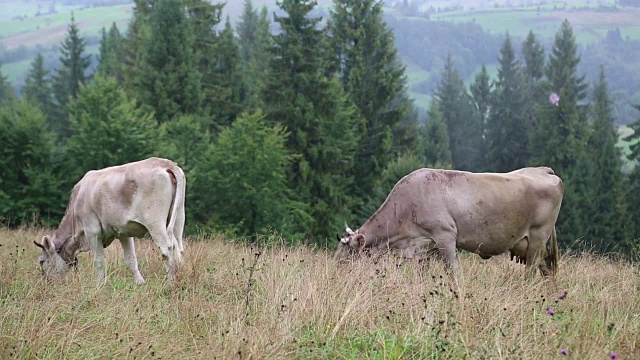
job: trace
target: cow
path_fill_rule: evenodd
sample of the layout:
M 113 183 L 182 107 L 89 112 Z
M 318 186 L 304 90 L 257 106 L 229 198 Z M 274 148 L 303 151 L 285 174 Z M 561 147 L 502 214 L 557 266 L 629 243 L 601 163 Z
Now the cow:
M 538 267 L 543 276 L 556 275 L 559 255 L 555 226 L 563 196 L 563 183 L 550 167 L 528 167 L 505 173 L 474 173 L 462 171 L 423 168 L 412 172 L 398 181 L 378 210 L 358 229 L 353 231 L 345 224 L 346 232 L 341 238 L 338 234 L 339 245 L 334 257 L 340 261 L 350 257 L 358 257 L 365 253 L 398 252 L 407 257 L 411 257 L 420 250 L 436 248 L 455 278 L 458 270 L 457 249 L 477 253 L 481 258 L 486 259 L 509 251 L 512 257 L 525 264 L 527 277 L 533 275 Z M 550 238 L 550 248 L 548 252 L 546 246 Z
M 184 248 L 182 237 L 185 219 L 185 197 L 186 179 L 183 171 L 177 164 L 170 160 L 158 158 L 149 159 L 87 172 L 81 180 L 74 185 L 65 214 L 53 236 L 44 236 L 41 243 L 34 241 L 35 245 L 42 249 L 39 259 L 43 276 L 49 280 L 60 280 L 69 268 L 73 267 L 77 268 L 77 254 L 91 250 L 97 271 L 97 285 L 102 284 L 105 276 L 104 271 L 105 258 L 104 251 L 115 239 L 119 239 L 123 250 L 125 263 L 133 273 L 136 284 L 144 284 L 145 280 L 139 272 L 133 237 L 141 238 L 149 233 L 164 258 L 164 265 L 169 282 L 175 281 L 177 267 L 181 261 Z

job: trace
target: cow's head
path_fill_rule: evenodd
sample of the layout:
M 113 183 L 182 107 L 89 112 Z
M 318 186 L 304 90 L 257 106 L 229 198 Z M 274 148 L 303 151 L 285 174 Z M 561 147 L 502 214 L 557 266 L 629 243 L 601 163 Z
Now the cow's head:
M 65 248 L 71 239 L 71 236 L 66 237 L 59 246 L 56 246 L 56 241 L 48 236 L 43 236 L 41 244 L 35 241 L 34 242 L 35 245 L 42 249 L 39 258 L 42 274 L 44 278 L 50 281 L 60 281 L 70 267 L 77 268 L 78 261 L 76 256 L 67 254 Z
M 351 230 L 345 222 L 345 232 L 342 237 L 336 235 L 339 242 L 338 248 L 335 254 L 334 258 L 338 260 L 343 260 L 349 257 L 359 256 L 366 245 L 365 238 L 364 234 L 359 233 L 358 230 L 354 231 Z

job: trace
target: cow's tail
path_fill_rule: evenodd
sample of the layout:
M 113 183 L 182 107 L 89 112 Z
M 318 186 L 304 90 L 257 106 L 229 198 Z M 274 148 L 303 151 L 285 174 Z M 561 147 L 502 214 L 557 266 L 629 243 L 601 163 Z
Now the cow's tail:
M 167 226 L 167 232 L 172 241 L 176 249 L 180 248 L 179 244 L 174 231 L 177 215 L 179 211 L 184 208 L 185 194 L 185 176 L 182 170 L 177 165 L 174 169 L 166 169 L 175 187 L 175 192 L 170 209 L 169 220 Z
M 552 277 L 556 278 L 555 277 L 558 271 L 559 265 L 559 250 L 556 231 L 556 227 L 554 225 L 550 238 L 550 248 L 547 255 L 546 259 L 545 259 L 550 271 Z

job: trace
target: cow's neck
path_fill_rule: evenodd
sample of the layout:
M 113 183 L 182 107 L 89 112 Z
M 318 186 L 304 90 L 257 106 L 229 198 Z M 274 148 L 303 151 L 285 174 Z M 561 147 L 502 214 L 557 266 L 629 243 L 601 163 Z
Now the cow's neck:
M 64 216 L 57 229 L 55 232 L 54 239 L 56 246 L 58 246 L 69 236 L 73 235 L 73 217 L 68 210 Z
M 357 231 L 365 236 L 365 246 L 368 248 L 380 247 L 384 244 L 390 244 L 402 237 L 405 232 L 399 231 L 400 222 L 397 217 L 393 205 L 386 201 Z

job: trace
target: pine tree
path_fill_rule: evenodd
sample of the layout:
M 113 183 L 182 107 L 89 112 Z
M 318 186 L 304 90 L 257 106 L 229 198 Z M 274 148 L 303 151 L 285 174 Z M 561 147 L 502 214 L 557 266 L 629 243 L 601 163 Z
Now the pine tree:
M 91 85 L 82 87 L 77 97 L 70 105 L 70 122 L 73 135 L 69 140 L 68 147 L 68 154 L 71 161 L 72 169 L 68 172 L 73 172 L 78 180 L 87 171 L 126 163 L 143 159 L 153 154 L 157 136 L 157 124 L 154 120 L 151 113 L 145 112 L 139 109 L 134 99 L 129 98 L 114 78 L 103 78 L 97 75 Z
M 545 66 L 544 48 L 537 39 L 532 31 L 530 31 L 522 46 L 522 51 L 524 62 L 524 72 L 526 77 L 534 81 L 538 81 L 542 79 L 544 75 L 544 64 Z
M 290 133 L 287 144 L 290 153 L 297 157 L 288 174 L 289 181 L 300 201 L 309 204 L 312 223 L 301 223 L 298 231 L 308 234 L 315 242 L 322 242 L 348 217 L 352 200 L 350 195 L 353 179 L 351 175 L 356 146 L 358 139 L 355 134 L 358 118 L 355 109 L 337 81 L 326 77 L 327 59 L 325 54 L 326 40 L 318 25 L 321 19 L 309 15 L 317 3 L 311 0 L 283 0 L 277 3 L 284 15 L 274 17 L 281 30 L 275 38 L 274 55 L 263 95 L 267 117 L 270 121 L 284 125 Z
M 44 58 L 40 52 L 38 54 L 31 64 L 28 74 L 25 80 L 25 84 L 21 91 L 25 99 L 35 105 L 39 106 L 44 113 L 49 116 L 52 110 L 53 102 L 51 94 L 51 86 L 49 77 L 49 73 L 44 67 Z
M 268 17 L 268 11 L 265 5 L 259 13 L 253 6 L 251 0 L 245 0 L 244 9 L 237 27 L 238 38 L 240 53 L 242 60 L 244 77 L 245 93 L 245 103 L 248 108 L 254 109 L 261 106 L 261 101 L 260 97 L 263 90 L 265 81 L 269 67 L 271 54 L 269 50 L 273 45 L 273 40 L 270 31 L 270 23 Z
M 236 29 L 238 36 L 241 57 L 247 64 L 252 56 L 251 52 L 256 43 L 256 35 L 258 31 L 258 23 L 259 17 L 257 9 L 254 8 L 252 0 L 244 0 L 243 5 L 243 11 L 237 24 Z
M 358 146 L 356 176 L 358 180 L 358 190 L 361 195 L 369 194 L 373 186 L 376 175 L 384 169 L 387 163 L 406 151 L 416 152 L 418 127 L 416 119 L 413 115 L 413 105 L 407 93 L 407 80 L 405 74 L 405 67 L 401 62 L 395 45 L 393 32 L 388 28 L 383 19 L 382 2 L 375 0 L 334 0 L 334 7 L 331 11 L 330 31 L 332 36 L 331 45 L 334 50 L 334 61 L 342 85 L 366 122 L 364 128 L 359 130 L 361 137 Z
M 585 209 L 589 208 L 592 169 L 587 150 L 588 127 L 578 107 L 578 100 L 582 98 L 586 86 L 576 74 L 579 57 L 577 56 L 575 40 L 570 25 L 565 20 L 555 38 L 555 42 L 546 71 L 552 92 L 559 96 L 559 101 L 555 102 L 547 101 L 538 107 L 538 122 L 532 135 L 531 164 L 549 166 L 562 178 L 565 185 L 565 194 L 558 222 L 558 237 L 562 245 L 569 245 L 581 237 L 585 236 L 590 214 L 586 213 Z
M 428 167 L 450 169 L 451 167 L 451 153 L 449 147 L 449 139 L 446 126 L 442 118 L 442 116 L 438 107 L 438 103 L 434 101 L 430 106 L 426 123 L 421 129 L 421 134 L 423 138 L 424 146 L 424 153 L 425 163 Z
M 619 150 L 616 146 L 617 140 L 617 133 L 613 125 L 614 121 L 612 114 L 612 102 L 609 96 L 608 88 L 603 67 L 601 69 L 599 79 L 594 88 L 591 112 L 592 122 L 588 146 L 593 166 L 593 172 L 591 177 L 592 191 L 590 199 L 593 207 L 586 211 L 589 215 L 589 237 L 599 245 L 601 250 L 615 250 L 623 252 L 627 249 L 630 226 L 625 204 L 623 177 Z
M 226 51 L 221 43 L 221 33 L 216 30 L 220 27 L 221 17 L 224 3 L 214 4 L 206 0 L 186 0 L 185 3 L 194 38 L 193 44 L 197 67 L 201 76 L 200 80 L 202 103 L 202 115 L 208 118 L 211 114 L 214 118 L 209 123 L 210 128 L 219 121 L 219 117 L 228 111 L 217 109 L 220 105 L 227 104 L 232 93 L 225 82 L 224 71 L 228 70 L 228 65 L 219 63 L 226 55 L 220 53 Z M 229 122 L 225 115 L 221 125 L 225 125 Z
M 226 126 L 230 125 L 241 111 L 244 98 L 244 86 L 240 66 L 241 62 L 239 50 L 234 37 L 234 32 L 231 26 L 230 19 L 227 17 L 224 30 L 219 34 L 217 47 L 215 54 L 215 67 L 211 70 L 210 75 L 214 76 L 217 83 L 215 88 L 217 92 L 216 96 L 208 99 L 208 103 L 211 107 L 210 112 L 213 116 L 218 126 Z
M 470 90 L 474 107 L 476 119 L 482 139 L 478 152 L 485 155 L 482 160 L 486 168 L 487 160 L 486 158 L 487 148 L 486 129 L 489 115 L 490 114 L 493 91 L 493 85 L 489 77 L 485 64 L 483 63 L 480 72 L 476 75 L 474 80 L 470 85 Z
M 586 86 L 583 82 L 583 78 L 576 75 L 579 58 L 576 51 L 575 37 L 569 24 L 565 20 L 555 38 L 555 43 L 550 56 L 546 71 L 550 84 L 550 90 L 560 96 L 557 105 L 546 102 L 540 109 L 539 124 L 534 134 L 532 150 L 534 157 L 534 162 L 543 163 L 553 167 L 556 172 L 564 175 L 575 163 L 579 152 L 583 150 L 586 144 L 587 128 L 585 119 L 581 117 L 578 108 L 578 101 L 584 98 Z
M 545 60 L 544 49 L 531 30 L 526 39 L 522 45 L 523 71 L 523 75 L 526 88 L 525 90 L 527 94 L 525 97 L 526 100 L 521 111 L 525 117 L 530 139 L 533 130 L 536 126 L 536 110 L 539 105 L 545 103 L 545 93 L 546 93 L 544 80 Z
M 635 165 L 629 176 L 628 189 L 626 193 L 629 214 L 633 219 L 634 214 L 640 214 L 640 117 L 639 119 L 628 126 L 634 131 L 629 135 L 623 138 L 624 141 L 631 143 L 630 147 L 630 151 L 626 156 L 628 160 L 635 164 Z M 637 239 L 640 234 L 640 221 L 636 218 L 632 221 L 633 223 L 632 230 L 633 238 Z M 635 245 L 637 251 L 639 246 L 640 248 L 640 245 L 636 239 Z M 634 108 L 640 112 L 640 105 L 635 105 Z
M 96 72 L 98 74 L 105 77 L 110 76 L 116 78 L 121 85 L 124 81 L 124 71 L 123 62 L 125 59 L 125 55 L 124 39 L 114 22 L 108 32 L 103 27 L 98 59 L 99 63 Z
M 150 30 L 149 18 L 152 11 L 155 0 L 134 0 L 133 14 L 132 19 L 128 22 L 127 36 L 124 40 L 123 49 L 124 55 L 124 63 L 123 67 L 124 79 L 124 88 L 132 95 L 138 97 L 136 83 L 141 75 L 142 58 L 144 51 L 144 45 L 149 42 Z
M 10 83 L 6 76 L 2 74 L 1 62 L 0 65 L 0 106 L 4 105 L 6 103 L 15 98 L 15 95 Z
M 471 98 L 467 92 L 463 82 L 449 55 L 445 64 L 440 83 L 435 95 L 444 120 L 447 125 L 447 131 L 450 139 L 449 144 L 452 157 L 452 164 L 455 169 L 474 171 L 481 171 L 484 167 L 483 155 L 477 150 L 482 148 L 482 136 L 480 132 L 478 122 L 474 120 Z
M 526 166 L 529 158 L 529 146 L 526 119 L 521 110 L 526 101 L 526 96 L 524 80 L 522 76 L 520 66 L 516 58 L 508 32 L 500 52 L 498 72 L 492 104 L 486 132 L 488 166 L 491 171 L 500 172 L 509 172 Z
M 86 72 L 91 63 L 91 55 L 85 55 L 86 40 L 80 36 L 79 31 L 72 12 L 71 21 L 68 27 L 68 30 L 60 49 L 61 53 L 60 60 L 61 64 L 53 79 L 53 90 L 56 102 L 56 106 L 52 118 L 52 128 L 65 137 L 71 136 L 68 121 L 68 101 L 75 98 L 79 92 L 80 86 L 86 82 L 88 78 Z
M 577 54 L 577 46 L 575 36 L 569 22 L 565 18 L 559 31 L 555 37 L 555 43 L 549 58 L 549 62 L 546 68 L 546 75 L 552 90 L 557 92 L 564 88 L 569 87 L 572 89 L 567 94 L 575 98 L 576 103 L 582 101 L 586 96 L 587 85 L 584 80 L 584 76 L 578 77 L 577 70 L 580 58 Z M 569 101 L 573 102 L 573 98 Z
M 157 0 L 149 17 L 150 27 L 149 41 L 144 44 L 142 57 L 139 62 L 139 72 L 137 72 L 136 90 L 142 103 L 154 110 L 158 121 L 165 122 L 172 120 L 180 114 L 190 113 L 195 114 L 201 112 L 201 98 L 200 83 L 201 75 L 197 68 L 197 58 L 194 52 L 194 39 L 191 25 L 186 15 L 183 2 L 178 0 Z

